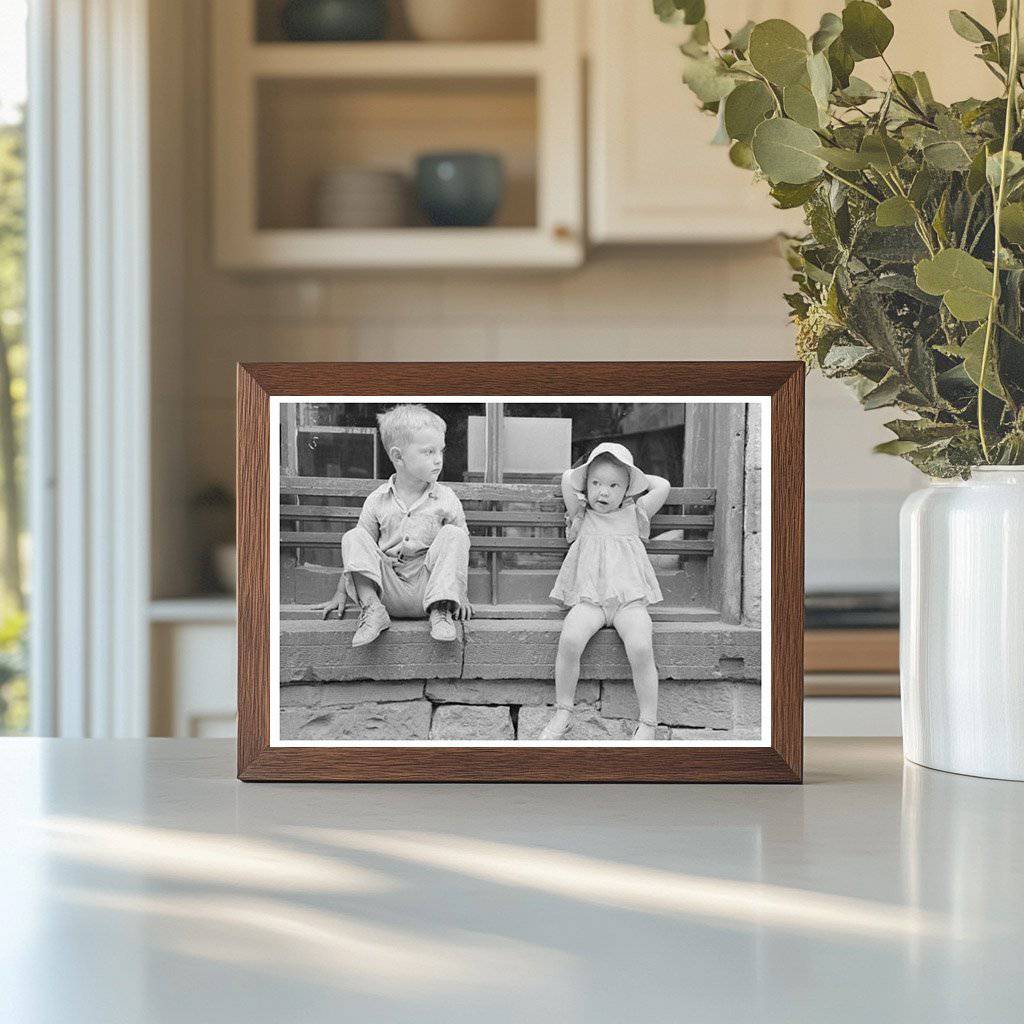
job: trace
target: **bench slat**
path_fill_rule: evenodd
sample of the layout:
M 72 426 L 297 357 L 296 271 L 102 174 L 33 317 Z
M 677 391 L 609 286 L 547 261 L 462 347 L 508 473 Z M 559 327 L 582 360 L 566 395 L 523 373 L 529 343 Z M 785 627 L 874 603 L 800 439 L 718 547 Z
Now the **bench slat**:
M 470 509 L 465 511 L 469 524 L 498 526 L 509 525 L 564 525 L 564 514 L 557 512 L 531 511 L 523 510 L 489 511 Z M 283 520 L 335 520 L 345 522 L 357 522 L 361 510 L 361 506 L 323 506 L 282 504 L 279 511 Z M 710 515 L 664 515 L 660 513 L 653 518 L 653 526 L 664 528 L 702 528 L 709 529 L 714 526 L 714 517 Z
M 566 551 L 570 544 L 563 538 L 541 537 L 481 537 L 473 536 L 471 548 L 476 551 L 534 552 L 541 551 Z M 318 547 L 341 548 L 343 534 L 336 532 L 304 532 L 282 531 L 280 535 L 281 547 Z M 713 542 L 709 540 L 655 540 L 645 542 L 646 550 L 655 553 L 674 553 L 689 552 L 710 554 L 713 550 Z
M 463 501 L 532 502 L 550 501 L 561 502 L 563 497 L 557 484 L 502 484 L 442 481 Z M 327 478 L 303 476 L 281 476 L 279 489 L 281 494 L 350 497 L 365 497 L 386 481 L 355 478 Z M 716 504 L 716 488 L 672 487 L 667 501 L 669 505 Z
M 469 623 L 470 636 L 473 620 L 560 620 L 564 618 L 566 609 L 555 603 L 542 604 L 473 604 L 473 617 Z M 655 603 L 648 608 L 652 621 L 685 622 L 705 622 L 720 620 L 720 614 L 714 608 L 698 607 L 682 607 Z M 281 604 L 280 613 L 282 620 L 322 621 L 324 616 L 310 605 L 299 605 Z M 343 619 L 350 620 L 358 618 L 358 608 L 348 605 Z M 333 612 L 329 621 L 339 621 Z

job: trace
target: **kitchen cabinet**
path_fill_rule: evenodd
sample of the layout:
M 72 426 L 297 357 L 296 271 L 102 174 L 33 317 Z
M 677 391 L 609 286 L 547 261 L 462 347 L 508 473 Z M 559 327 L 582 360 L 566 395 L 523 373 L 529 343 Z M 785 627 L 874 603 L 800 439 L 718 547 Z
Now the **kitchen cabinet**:
M 595 243 L 661 242 L 698 243 L 759 240 L 803 227 L 801 211 L 777 211 L 768 200 L 767 184 L 754 182 L 750 173 L 730 164 L 725 147 L 709 145 L 716 129 L 715 120 L 700 111 L 690 91 L 682 84 L 679 46 L 691 31 L 686 26 L 661 24 L 647 0 L 590 0 L 588 11 L 588 211 L 590 240 Z M 969 96 L 990 97 L 999 85 L 973 56 L 972 46 L 955 35 L 943 9 L 903 2 L 886 10 L 897 29 L 888 56 L 894 67 L 928 72 L 936 98 L 946 101 Z M 709 5 L 713 34 L 772 17 L 788 19 L 808 34 L 816 30 L 822 11 L 843 7 L 805 0 L 737 0 L 731 3 Z M 987 24 L 993 19 L 989 0 L 974 0 L 961 6 Z M 887 73 L 879 61 L 858 64 L 858 75 L 876 81 Z
M 800 226 L 799 211 L 779 212 L 769 202 L 766 183 L 753 183 L 751 173 L 731 165 L 725 147 L 709 145 L 716 130 L 715 119 L 700 111 L 689 89 L 682 83 L 679 44 L 687 39 L 690 27 L 660 23 L 647 1 L 591 0 L 588 19 L 588 207 L 590 239 L 596 243 L 631 242 L 724 242 L 763 239 Z M 729 4 L 727 15 L 722 4 L 709 12 L 720 34 L 723 16 L 729 28 L 738 28 L 747 21 L 781 16 L 802 25 L 817 24 L 819 4 L 781 0 L 746 0 Z
M 534 38 L 481 42 L 423 42 L 402 34 L 372 42 L 297 42 L 283 39 L 273 0 L 220 0 L 211 7 L 214 254 L 218 267 L 233 269 L 281 269 L 374 267 L 553 267 L 577 265 L 583 257 L 582 167 L 582 91 L 579 0 L 520 0 L 534 11 Z M 497 153 L 503 162 L 506 184 L 495 222 L 482 228 L 432 227 L 410 200 L 401 226 L 329 227 L 317 218 L 315 196 L 327 176 L 339 171 L 400 172 L 410 183 L 418 154 L 467 150 Z

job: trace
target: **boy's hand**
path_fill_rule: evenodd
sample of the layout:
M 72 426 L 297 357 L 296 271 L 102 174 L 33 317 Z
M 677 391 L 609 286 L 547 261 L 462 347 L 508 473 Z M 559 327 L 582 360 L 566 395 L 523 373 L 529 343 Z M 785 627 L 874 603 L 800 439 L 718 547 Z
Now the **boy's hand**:
M 472 617 L 472 606 L 467 602 L 463 604 L 460 603 L 453 614 L 453 619 L 457 621 L 469 621 Z
M 340 597 L 336 596 L 325 602 L 311 606 L 314 612 L 322 612 L 322 619 L 326 620 L 332 611 L 338 611 L 338 618 L 342 618 L 345 608 L 346 600 L 344 596 Z

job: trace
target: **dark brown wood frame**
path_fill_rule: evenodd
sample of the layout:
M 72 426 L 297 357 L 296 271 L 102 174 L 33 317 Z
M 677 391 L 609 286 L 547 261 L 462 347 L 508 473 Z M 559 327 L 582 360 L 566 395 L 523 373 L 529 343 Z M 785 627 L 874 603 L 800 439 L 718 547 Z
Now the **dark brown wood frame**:
M 247 781 L 738 782 L 798 782 L 802 781 L 803 649 L 804 366 L 796 361 L 750 362 L 437 363 L 287 363 L 239 364 L 237 374 L 238 714 L 238 778 Z M 770 747 L 614 746 L 610 747 L 546 746 L 271 747 L 269 717 L 270 517 L 278 498 L 269 494 L 269 397 L 347 395 L 574 395 L 771 396 L 771 664 L 772 734 Z

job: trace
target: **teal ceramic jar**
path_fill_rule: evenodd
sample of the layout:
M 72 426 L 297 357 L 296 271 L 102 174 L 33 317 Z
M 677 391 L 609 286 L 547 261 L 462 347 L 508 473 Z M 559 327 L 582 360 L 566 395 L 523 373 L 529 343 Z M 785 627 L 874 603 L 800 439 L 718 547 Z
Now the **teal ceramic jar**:
M 425 153 L 417 159 L 415 182 L 418 201 L 431 223 L 436 226 L 475 227 L 487 225 L 493 220 L 502 199 L 504 190 L 504 171 L 502 159 L 496 154 L 477 152 L 453 152 Z
M 382 39 L 387 27 L 387 0 L 288 0 L 281 12 L 281 21 L 284 34 L 289 40 L 308 42 L 365 41 Z

